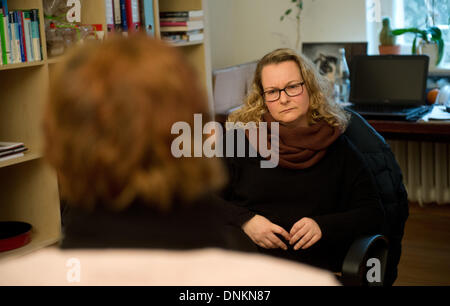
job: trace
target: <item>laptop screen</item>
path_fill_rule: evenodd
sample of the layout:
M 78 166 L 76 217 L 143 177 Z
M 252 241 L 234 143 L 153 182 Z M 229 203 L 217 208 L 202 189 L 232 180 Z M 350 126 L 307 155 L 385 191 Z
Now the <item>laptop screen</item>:
M 351 76 L 351 84 L 350 101 L 356 104 L 406 105 L 407 106 L 425 105 L 426 82 L 428 71 L 428 57 L 421 55 L 384 55 L 382 56 L 355 56 L 352 61 Z

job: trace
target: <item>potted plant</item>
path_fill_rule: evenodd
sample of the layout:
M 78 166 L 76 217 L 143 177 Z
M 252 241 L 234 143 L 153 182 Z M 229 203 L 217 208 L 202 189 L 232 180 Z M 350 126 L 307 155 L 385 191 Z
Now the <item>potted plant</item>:
M 384 17 L 382 21 L 382 30 L 380 31 L 379 38 L 380 45 L 379 46 L 379 53 L 380 55 L 389 54 L 400 54 L 400 48 L 401 46 L 396 44 L 396 38 L 397 37 L 392 34 L 392 30 L 390 26 L 390 21 L 389 17 Z
M 399 29 L 392 30 L 392 35 L 402 35 L 406 33 L 414 33 L 415 37 L 412 44 L 412 54 L 424 54 L 430 56 L 430 68 L 433 68 L 438 65 L 441 61 L 443 56 L 444 50 L 444 43 L 441 30 L 437 26 L 432 26 L 424 29 L 420 29 L 415 27 Z
M 296 50 L 299 50 L 300 42 L 300 16 L 303 9 L 303 0 L 291 0 L 291 1 L 294 5 L 295 14 L 296 20 L 296 35 L 297 33 L 295 46 Z M 280 18 L 280 21 L 282 21 L 287 17 L 293 12 L 293 8 L 288 8 Z

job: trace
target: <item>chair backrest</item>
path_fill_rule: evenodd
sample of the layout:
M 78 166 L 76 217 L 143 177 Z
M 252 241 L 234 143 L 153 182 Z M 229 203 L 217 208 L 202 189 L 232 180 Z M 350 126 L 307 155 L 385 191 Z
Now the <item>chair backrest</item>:
M 374 177 L 383 207 L 385 211 L 386 219 L 384 234 L 389 239 L 389 253 L 387 263 L 387 267 L 385 284 L 391 285 L 395 281 L 397 274 L 397 266 L 399 262 L 401 253 L 401 242 L 404 232 L 405 224 L 409 214 L 409 210 L 407 194 L 404 184 L 401 170 L 389 145 L 379 133 L 363 118 L 357 113 L 350 109 L 346 109 L 351 115 L 350 122 L 345 134 L 358 149 L 362 153 L 369 168 Z
M 257 63 L 256 61 L 221 69 L 213 70 L 213 82 L 214 108 L 216 114 L 227 114 L 230 109 L 240 106 L 244 103 L 244 100 L 251 88 L 254 73 Z

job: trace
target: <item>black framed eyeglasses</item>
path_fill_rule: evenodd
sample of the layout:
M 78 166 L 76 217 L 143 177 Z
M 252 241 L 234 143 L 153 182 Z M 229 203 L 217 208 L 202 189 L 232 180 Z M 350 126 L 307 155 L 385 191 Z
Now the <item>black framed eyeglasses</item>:
M 277 101 L 280 97 L 282 91 L 283 91 L 290 97 L 294 97 L 302 94 L 303 92 L 303 85 L 306 83 L 304 82 L 305 81 L 297 83 L 291 84 L 282 89 L 271 89 L 264 92 L 263 93 L 263 97 L 266 102 L 272 102 Z

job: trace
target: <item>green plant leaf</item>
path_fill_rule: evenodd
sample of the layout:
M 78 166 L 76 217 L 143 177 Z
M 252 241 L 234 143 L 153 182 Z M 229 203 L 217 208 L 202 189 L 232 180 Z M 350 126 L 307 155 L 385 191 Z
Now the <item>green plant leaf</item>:
M 428 34 L 426 30 L 421 30 L 417 28 L 411 27 L 413 28 L 408 28 L 398 29 L 392 30 L 391 33 L 396 36 L 401 35 L 408 33 L 415 33 L 417 37 L 418 34 L 422 39 L 428 41 L 427 37 L 427 33 Z
M 284 15 L 280 17 L 280 21 L 283 21 L 284 19 Z
M 287 16 L 288 15 L 292 12 L 292 9 L 287 9 L 289 10 L 286 10 L 284 14 Z
M 415 36 L 415 37 L 412 44 L 412 49 L 411 53 L 414 54 L 416 54 L 416 46 L 417 36 Z
M 401 35 L 407 33 L 416 33 L 416 34 L 420 33 L 422 34 L 426 32 L 418 29 L 419 28 L 415 28 L 411 27 L 413 28 L 405 28 L 392 30 L 392 34 L 395 35 Z
M 438 65 L 442 59 L 443 55 L 444 47 L 444 42 L 442 38 L 438 38 L 432 37 L 432 39 L 431 40 L 437 43 L 438 49 L 438 58 L 436 62 L 436 65 Z
M 436 39 L 440 39 L 442 38 L 442 34 L 441 30 L 437 27 L 434 26 L 427 29 L 427 31 L 430 35 L 431 34 L 432 37 Z

